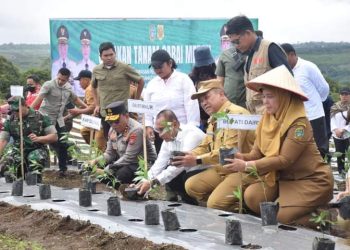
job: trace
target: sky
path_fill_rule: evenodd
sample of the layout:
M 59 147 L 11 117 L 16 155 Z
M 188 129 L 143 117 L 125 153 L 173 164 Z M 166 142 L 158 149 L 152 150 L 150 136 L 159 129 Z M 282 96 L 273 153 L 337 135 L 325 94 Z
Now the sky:
M 280 43 L 286 42 L 293 43 L 316 41 L 333 42 L 350 42 L 350 0 L 291 0 L 287 1 L 279 0 L 173 0 L 100 0 L 96 1 L 78 0 L 61 0 L 57 1 L 43 0 L 12 0 L 8 1 L 2 1 L 0 11 L 0 44 L 7 43 L 49 43 L 49 18 L 56 18 L 225 18 L 229 19 L 237 15 L 244 14 L 251 18 L 259 18 L 259 27 L 264 33 L 266 39 Z

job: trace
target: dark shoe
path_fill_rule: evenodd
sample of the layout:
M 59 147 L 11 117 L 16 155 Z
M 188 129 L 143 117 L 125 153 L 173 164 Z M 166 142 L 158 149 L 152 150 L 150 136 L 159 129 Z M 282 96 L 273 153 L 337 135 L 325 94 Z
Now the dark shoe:
M 66 171 L 64 171 L 60 170 L 59 173 L 59 177 L 62 178 L 66 177 Z

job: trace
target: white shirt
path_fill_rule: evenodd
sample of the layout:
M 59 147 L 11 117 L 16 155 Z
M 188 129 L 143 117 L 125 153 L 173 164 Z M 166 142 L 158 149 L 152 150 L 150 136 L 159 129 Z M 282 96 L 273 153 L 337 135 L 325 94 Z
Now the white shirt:
M 176 115 L 180 123 L 187 124 L 192 124 L 199 127 L 200 116 L 198 100 L 191 100 L 191 95 L 197 92 L 191 79 L 185 74 L 174 70 L 169 79 L 165 81 L 158 76 L 154 78 L 149 82 L 145 91 L 144 98 L 145 101 L 155 102 L 157 107 L 158 112 L 164 109 L 169 109 L 173 111 Z M 156 114 L 145 114 L 145 125 L 147 126 L 154 127 L 155 117 Z
M 321 73 L 319 69 L 314 63 L 310 62 L 298 57 L 297 63 L 293 69 L 293 73 L 296 80 L 300 85 L 301 88 L 307 96 L 309 100 L 304 102 L 306 113 L 309 120 L 314 120 L 321 117 L 325 116 L 323 107 L 322 102 L 325 101 L 329 93 L 329 86 Z
M 155 179 L 159 180 L 160 184 L 164 185 L 164 184 L 169 182 L 185 170 L 190 171 L 206 168 L 210 166 L 196 166 L 188 168 L 189 167 L 182 167 L 168 166 L 168 163 L 171 156 L 171 152 L 173 148 L 173 142 L 167 142 L 163 141 L 157 160 L 155 162 L 148 172 L 149 179 Z M 175 139 L 180 145 L 180 146 L 177 150 L 185 152 L 190 151 L 199 145 L 204 138 L 205 138 L 205 134 L 198 128 L 190 124 L 185 125 L 181 123 L 180 128 L 181 129 L 178 133 Z
M 346 139 L 350 137 L 350 124 L 346 125 L 346 120 L 343 118 L 346 117 L 347 117 L 347 112 L 349 111 L 342 111 L 344 112 L 339 112 L 335 114 L 335 115 L 331 117 L 331 129 L 333 137 L 337 138 L 338 139 Z M 337 137 L 334 130 L 338 128 L 348 130 L 343 133 L 343 137 L 341 138 Z M 344 115 L 344 117 L 342 116 Z

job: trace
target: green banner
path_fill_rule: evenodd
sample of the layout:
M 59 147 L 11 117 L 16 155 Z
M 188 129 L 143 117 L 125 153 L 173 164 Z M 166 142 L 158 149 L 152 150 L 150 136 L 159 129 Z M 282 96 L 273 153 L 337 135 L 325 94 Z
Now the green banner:
M 100 43 L 109 41 L 114 44 L 116 49 L 117 59 L 131 65 L 141 73 L 144 77 L 146 82 L 155 76 L 153 70 L 148 68 L 151 56 L 154 51 L 160 49 L 166 49 L 178 65 L 178 70 L 189 74 L 194 64 L 194 56 L 193 52 L 196 47 L 204 45 L 210 47 L 213 56 L 216 60 L 226 45 L 222 43 L 223 27 L 228 19 L 157 19 L 50 19 L 50 26 L 51 58 L 52 63 L 52 78 L 56 76 L 57 72 L 63 65 L 71 70 L 75 77 L 82 69 L 86 69 L 92 70 L 93 66 L 99 63 L 99 55 L 98 48 Z M 258 27 L 258 19 L 251 19 L 256 30 Z

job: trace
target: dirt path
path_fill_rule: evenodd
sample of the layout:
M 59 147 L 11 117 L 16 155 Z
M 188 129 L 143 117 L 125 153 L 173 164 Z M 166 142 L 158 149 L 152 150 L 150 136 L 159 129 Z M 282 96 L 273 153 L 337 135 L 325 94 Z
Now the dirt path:
M 108 233 L 98 225 L 94 225 L 89 222 L 74 220 L 69 217 L 63 217 L 58 215 L 56 211 L 50 210 L 36 211 L 27 206 L 16 207 L 4 202 L 0 202 L 0 234 L 12 235 L 19 240 L 30 240 L 38 243 L 45 249 L 66 250 L 70 249 L 74 250 L 81 249 L 104 249 L 108 250 L 123 249 L 144 250 L 148 249 L 169 250 L 179 250 L 185 248 L 170 244 L 155 244 L 147 240 L 130 236 L 120 232 L 112 234 Z M 1 245 L 0 241 L 0 249 L 9 249 Z
M 144 250 L 148 249 L 171 250 L 179 250 L 185 248 L 170 244 L 155 244 L 150 241 L 125 234 L 121 232 L 110 234 L 98 225 L 90 224 L 90 222 L 74 220 L 69 217 L 63 217 L 59 215 L 57 211 L 51 210 L 36 211 L 31 209 L 30 206 L 23 206 L 17 207 L 4 202 L 0 202 L 0 235 L 10 235 L 19 241 L 27 241 L 36 242 L 45 249 L 63 250 L 74 249 L 103 249 L 110 250 L 121 249 Z M 75 171 L 68 171 L 66 178 L 59 178 L 57 172 L 53 170 L 47 170 L 43 176 L 43 182 L 56 186 L 70 188 L 77 188 L 81 186 L 81 176 Z M 98 184 L 97 191 L 111 191 L 103 184 Z M 16 247 L 7 247 L 0 239 L 0 249 L 19 249 Z M 20 249 L 33 249 L 25 247 Z

